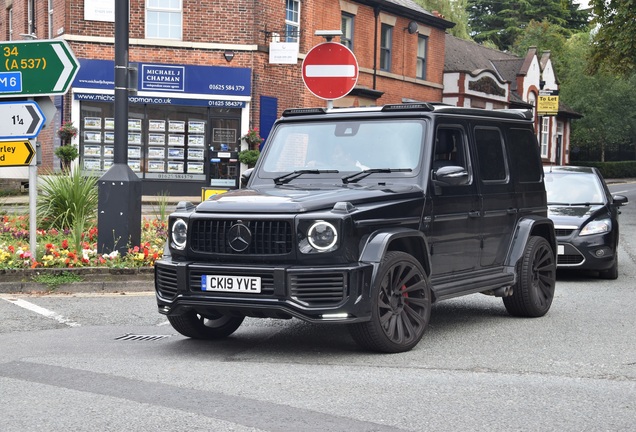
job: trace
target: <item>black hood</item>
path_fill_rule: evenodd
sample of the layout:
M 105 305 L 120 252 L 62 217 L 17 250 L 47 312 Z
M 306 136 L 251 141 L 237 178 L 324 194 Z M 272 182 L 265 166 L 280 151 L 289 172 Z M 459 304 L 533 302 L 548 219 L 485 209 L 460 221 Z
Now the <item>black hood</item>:
M 588 221 L 595 218 L 600 214 L 607 213 L 607 209 L 605 205 L 577 206 L 548 205 L 548 215 L 553 221 L 555 225 L 568 225 L 580 227 Z
M 417 186 L 396 184 L 388 185 L 371 185 L 359 184 L 337 185 L 304 185 L 265 186 L 249 189 L 234 190 L 211 197 L 197 206 L 197 212 L 234 213 L 301 213 L 332 208 L 336 202 L 349 202 L 354 205 L 360 205 L 365 203 L 418 198 L 423 196 L 423 190 Z

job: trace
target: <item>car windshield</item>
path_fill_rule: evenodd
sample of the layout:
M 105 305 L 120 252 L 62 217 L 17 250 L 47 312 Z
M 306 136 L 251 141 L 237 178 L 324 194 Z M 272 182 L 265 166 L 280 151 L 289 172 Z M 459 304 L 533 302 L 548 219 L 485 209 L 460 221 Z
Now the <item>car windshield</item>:
M 377 169 L 384 175 L 410 175 L 420 165 L 425 127 L 425 121 L 404 119 L 396 120 L 376 120 L 323 121 L 308 123 L 291 123 L 281 124 L 270 137 L 260 170 L 259 175 L 268 178 L 292 178 L 305 179 L 320 176 L 343 177 L 356 172 Z M 288 173 L 303 173 L 306 175 L 285 177 Z
M 580 205 L 605 204 L 604 193 L 600 180 L 595 174 L 589 173 L 578 173 L 546 172 L 545 179 L 545 185 L 548 204 Z

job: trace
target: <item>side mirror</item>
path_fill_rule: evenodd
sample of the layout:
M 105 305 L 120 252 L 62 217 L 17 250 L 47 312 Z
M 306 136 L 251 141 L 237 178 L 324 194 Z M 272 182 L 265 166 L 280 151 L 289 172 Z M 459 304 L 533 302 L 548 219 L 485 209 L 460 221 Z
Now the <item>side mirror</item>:
M 245 188 L 253 171 L 253 168 L 248 168 L 242 173 L 240 183 L 240 188 Z
M 433 172 L 433 177 L 434 181 L 442 186 L 455 186 L 464 185 L 469 183 L 469 175 L 465 168 L 460 166 L 445 166 L 440 168 Z
M 621 206 L 625 205 L 628 203 L 628 199 L 626 196 L 620 195 L 613 195 L 612 197 L 613 203 L 614 205 Z

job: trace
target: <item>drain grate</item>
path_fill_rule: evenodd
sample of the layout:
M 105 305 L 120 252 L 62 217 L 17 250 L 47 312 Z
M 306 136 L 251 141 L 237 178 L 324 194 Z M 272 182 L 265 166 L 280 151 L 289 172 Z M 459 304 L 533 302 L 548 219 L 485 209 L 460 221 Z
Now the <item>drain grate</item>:
M 115 340 L 136 341 L 153 341 L 163 339 L 168 337 L 171 335 L 143 335 L 127 334 L 122 336 L 115 338 Z

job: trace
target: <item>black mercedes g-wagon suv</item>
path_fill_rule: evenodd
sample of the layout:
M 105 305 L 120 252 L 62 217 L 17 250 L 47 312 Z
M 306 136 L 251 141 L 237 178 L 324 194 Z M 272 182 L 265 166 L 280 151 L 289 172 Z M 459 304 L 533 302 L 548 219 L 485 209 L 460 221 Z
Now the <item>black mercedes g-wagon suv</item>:
M 555 240 L 553 223 L 548 219 L 542 167 L 530 112 L 515 110 L 482 110 L 421 103 L 345 109 L 293 109 L 285 111 L 272 130 L 255 168 L 249 174 L 244 188 L 213 196 L 196 206 L 182 201 L 169 219 L 169 237 L 163 257 L 154 265 L 157 307 L 179 333 L 195 339 L 216 339 L 230 336 L 246 317 L 290 319 L 295 317 L 313 323 L 346 323 L 355 341 L 366 349 L 384 352 L 408 351 L 418 343 L 427 327 L 433 302 L 478 292 L 500 297 L 511 316 L 541 317 L 550 309 L 555 287 Z

